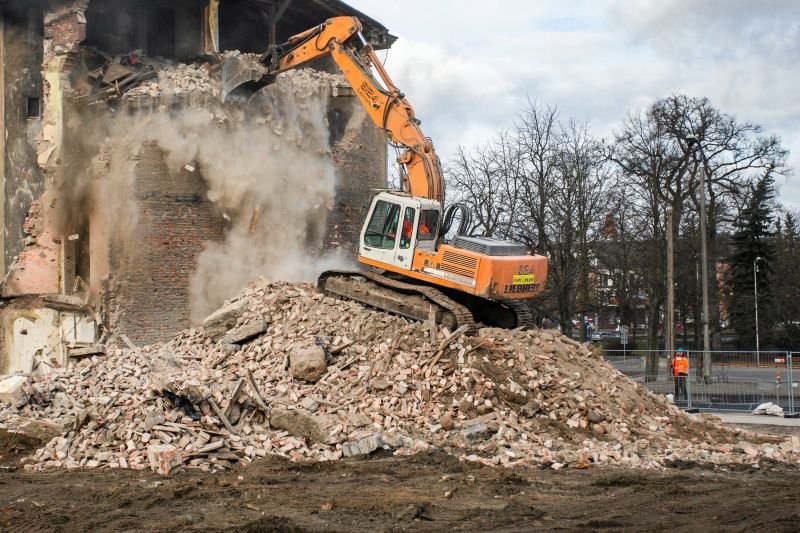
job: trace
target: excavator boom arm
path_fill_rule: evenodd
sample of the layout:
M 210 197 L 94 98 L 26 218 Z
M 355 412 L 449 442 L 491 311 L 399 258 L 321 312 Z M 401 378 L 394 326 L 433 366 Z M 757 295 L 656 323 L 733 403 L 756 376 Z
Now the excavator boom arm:
M 402 189 L 414 196 L 428 198 L 444 204 L 444 184 L 441 166 L 430 139 L 425 136 L 410 104 L 389 77 L 372 48 L 361 35 L 362 25 L 356 17 L 333 17 L 321 25 L 290 38 L 287 44 L 294 45 L 292 49 L 278 56 L 269 68 L 272 75 L 299 67 L 310 61 L 328 55 L 334 60 L 352 87 L 373 122 L 383 131 L 390 143 L 403 149 L 398 161 L 402 165 Z M 361 54 L 351 42 L 358 36 L 363 48 Z M 373 77 L 370 66 L 374 68 L 381 80 L 383 86 Z

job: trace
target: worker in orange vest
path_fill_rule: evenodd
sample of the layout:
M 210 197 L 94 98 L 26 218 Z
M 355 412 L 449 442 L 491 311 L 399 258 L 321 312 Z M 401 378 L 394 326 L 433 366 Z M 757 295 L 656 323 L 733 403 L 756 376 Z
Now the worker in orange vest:
M 689 372 L 689 362 L 685 348 L 679 348 L 676 352 L 671 364 L 673 376 L 675 381 L 675 399 L 676 401 L 680 399 L 682 394 L 684 399 L 688 399 L 686 384 Z

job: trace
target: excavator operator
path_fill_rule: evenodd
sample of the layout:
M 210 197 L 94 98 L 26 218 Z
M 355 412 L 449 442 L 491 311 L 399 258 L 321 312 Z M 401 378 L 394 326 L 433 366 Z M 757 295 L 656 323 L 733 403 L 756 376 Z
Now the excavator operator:
M 413 229 L 414 210 L 410 209 L 406 209 L 403 221 L 400 244 L 401 248 L 409 248 L 410 246 Z

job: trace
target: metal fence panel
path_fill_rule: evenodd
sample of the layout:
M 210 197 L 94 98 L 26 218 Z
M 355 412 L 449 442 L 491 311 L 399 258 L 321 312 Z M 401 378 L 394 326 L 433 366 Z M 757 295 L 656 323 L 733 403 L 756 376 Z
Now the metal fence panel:
M 750 352 L 742 351 L 716 351 L 708 352 L 710 359 L 710 374 L 703 375 L 703 351 L 689 352 L 690 374 L 686 384 L 688 397 L 676 397 L 675 381 L 671 374 L 670 364 L 672 354 L 662 350 L 609 350 L 604 353 L 605 358 L 624 374 L 648 387 L 651 391 L 661 394 L 672 394 L 677 406 L 707 409 L 750 411 L 762 403 L 771 402 L 783 408 L 785 413 L 795 413 L 795 396 L 800 387 L 800 353 L 779 352 L 771 351 Z
M 800 389 L 800 373 L 795 373 L 795 361 L 800 362 L 800 352 L 796 358 L 794 353 L 790 351 L 787 355 L 787 363 L 788 385 L 790 397 L 790 413 L 797 413 L 796 406 L 797 408 L 797 394 Z

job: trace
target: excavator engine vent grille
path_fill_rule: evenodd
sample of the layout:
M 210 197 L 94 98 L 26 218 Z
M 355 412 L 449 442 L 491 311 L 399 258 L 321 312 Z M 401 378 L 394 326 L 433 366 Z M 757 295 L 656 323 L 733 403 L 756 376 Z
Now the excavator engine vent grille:
M 445 251 L 442 258 L 441 270 L 465 277 L 472 278 L 475 276 L 475 271 L 477 268 L 478 262 L 477 258 L 462 255 L 449 251 Z

